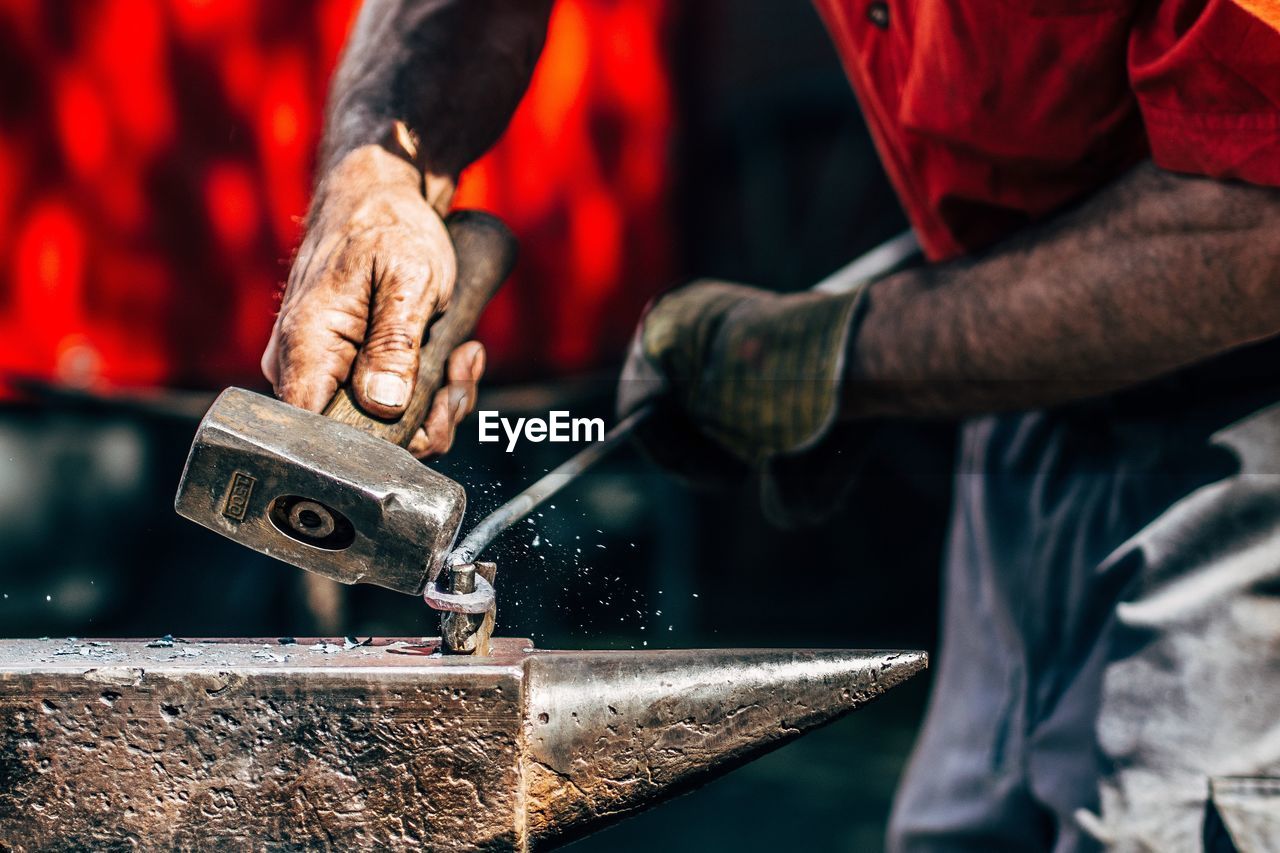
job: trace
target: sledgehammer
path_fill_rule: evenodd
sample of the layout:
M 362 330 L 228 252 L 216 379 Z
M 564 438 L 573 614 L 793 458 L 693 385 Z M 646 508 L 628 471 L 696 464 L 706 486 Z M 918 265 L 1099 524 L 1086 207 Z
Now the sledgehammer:
M 220 394 L 199 425 L 178 489 L 174 507 L 179 514 L 252 549 L 346 584 L 371 583 L 408 594 L 419 594 L 438 573 L 457 536 L 467 503 L 464 487 L 419 462 L 405 450 L 444 379 L 446 360 L 453 349 L 469 337 L 481 312 L 512 268 L 516 252 L 516 240 L 498 219 L 480 212 L 462 211 L 449 216 L 448 227 L 457 255 L 457 280 L 448 308 L 430 327 L 420 353 L 417 382 L 403 415 L 394 421 L 375 418 L 361 411 L 344 385 L 320 415 L 236 387 Z

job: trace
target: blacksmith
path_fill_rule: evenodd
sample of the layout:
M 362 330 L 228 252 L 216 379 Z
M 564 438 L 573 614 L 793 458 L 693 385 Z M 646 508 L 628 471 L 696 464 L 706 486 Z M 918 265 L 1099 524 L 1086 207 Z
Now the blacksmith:
M 1280 14 L 1269 0 L 818 0 L 880 152 L 929 261 L 846 295 L 778 295 L 743 285 L 701 281 L 656 301 L 641 322 L 619 395 L 623 413 L 652 402 L 660 413 L 645 436 L 653 455 L 690 478 L 756 477 L 771 513 L 792 520 L 829 511 L 856 470 L 870 426 L 905 418 L 964 418 L 945 577 L 943 642 L 930 711 L 892 816 L 890 848 L 905 851 L 1236 849 L 1280 850 L 1280 351 L 1267 341 L 1280 332 Z M 318 411 L 353 366 L 356 398 L 375 414 L 395 415 L 407 399 L 424 324 L 452 289 L 455 260 L 437 211 L 461 172 L 500 135 L 527 85 L 544 38 L 551 0 L 367 0 L 334 85 L 320 183 L 263 369 L 284 399 Z M 459 349 L 414 451 L 445 451 L 485 364 L 474 342 Z

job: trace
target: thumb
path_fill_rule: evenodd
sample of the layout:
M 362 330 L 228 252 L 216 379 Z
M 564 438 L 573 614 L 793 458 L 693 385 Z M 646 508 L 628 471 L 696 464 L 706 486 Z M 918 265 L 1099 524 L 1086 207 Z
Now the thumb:
M 417 377 L 419 351 L 427 323 L 437 310 L 435 294 L 448 291 L 447 287 L 437 286 L 432 269 L 425 265 L 402 265 L 388 270 L 374 286 L 369 322 L 365 340 L 356 358 L 351 385 L 357 404 L 376 417 L 393 418 L 399 416 L 409 402 Z

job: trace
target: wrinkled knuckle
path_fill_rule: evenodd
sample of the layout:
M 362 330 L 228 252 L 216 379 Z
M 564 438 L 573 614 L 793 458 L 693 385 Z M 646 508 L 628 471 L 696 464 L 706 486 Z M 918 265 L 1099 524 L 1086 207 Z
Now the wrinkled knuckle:
M 431 257 L 422 266 L 422 285 L 424 296 L 436 312 L 447 307 L 453 289 L 454 281 L 452 274 L 447 272 L 446 268 L 438 258 Z
M 348 238 L 343 250 L 344 262 L 348 268 L 363 271 L 367 270 L 386 254 L 386 250 L 375 241 L 368 239 L 365 235 L 355 234 Z
M 333 319 L 332 300 L 326 296 L 315 295 L 298 301 L 290 310 L 282 312 L 279 319 L 281 336 L 286 339 L 297 340 L 311 337 L 319 332 L 330 330 L 334 327 Z
M 354 230 L 349 233 L 350 246 L 354 249 L 371 256 L 383 257 L 382 256 L 394 255 L 398 240 L 384 229 L 379 229 L 375 231 L 362 231 Z
M 354 232 L 365 231 L 393 226 L 398 222 L 399 218 L 392 204 L 377 194 L 371 196 L 367 196 L 351 209 L 347 216 L 345 225 L 348 230 Z
M 433 270 L 439 282 L 451 284 L 457 275 L 457 260 L 455 250 L 447 243 L 443 250 L 433 254 L 432 260 Z
M 277 392 L 279 398 L 288 402 L 296 402 L 303 399 L 311 384 L 299 378 L 284 378 L 279 385 Z
M 437 255 L 435 259 L 438 266 L 436 270 L 436 280 L 441 288 L 447 293 L 452 291 L 455 284 L 458 272 L 458 266 L 457 259 L 452 246 L 448 246 L 447 250 Z
M 401 257 L 395 257 L 387 262 L 387 279 L 389 286 L 389 292 L 403 299 L 408 295 L 421 293 L 432 280 L 432 274 L 429 266 L 412 259 Z
M 389 327 L 372 330 L 365 342 L 363 348 L 364 353 L 368 356 L 381 359 L 409 356 L 416 352 L 418 345 L 417 338 L 402 327 Z
M 305 312 L 299 311 L 291 311 L 280 315 L 279 322 L 279 333 L 282 345 L 286 346 L 305 337 L 312 324 L 309 318 L 305 316 Z
M 376 248 L 357 238 L 349 238 L 340 250 L 332 256 L 332 260 L 323 274 L 324 280 L 330 282 L 331 286 L 338 290 L 348 289 L 354 286 L 364 289 L 371 270 L 375 270 L 380 256 Z

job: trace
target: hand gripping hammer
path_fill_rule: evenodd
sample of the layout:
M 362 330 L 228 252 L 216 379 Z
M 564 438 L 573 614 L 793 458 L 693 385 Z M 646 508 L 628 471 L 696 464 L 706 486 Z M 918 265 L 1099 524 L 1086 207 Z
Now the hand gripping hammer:
M 464 514 L 466 499 L 464 487 L 419 462 L 405 450 L 443 381 L 448 354 L 469 337 L 480 313 L 514 265 L 516 242 L 506 227 L 492 215 L 463 210 L 448 217 L 448 227 L 457 255 L 457 281 L 448 308 L 430 327 L 420 353 L 416 384 L 402 417 L 392 420 L 375 419 L 359 409 L 344 384 L 321 416 L 240 388 L 229 388 L 219 396 L 198 427 L 174 505 L 177 513 L 252 549 L 346 584 L 367 582 L 408 594 L 419 594 L 438 573 L 455 540 Z

